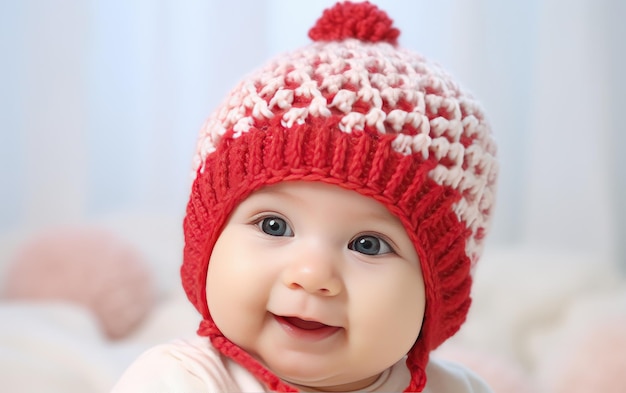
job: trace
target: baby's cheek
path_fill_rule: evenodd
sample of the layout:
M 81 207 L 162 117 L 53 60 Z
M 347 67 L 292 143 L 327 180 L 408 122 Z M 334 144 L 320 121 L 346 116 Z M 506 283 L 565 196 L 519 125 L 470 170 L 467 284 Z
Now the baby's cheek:
M 376 330 L 381 334 L 390 334 L 401 342 L 406 340 L 411 347 L 419 334 L 425 311 L 425 298 L 421 276 L 412 272 L 401 271 L 388 275 L 382 274 L 366 286 L 367 290 L 360 289 L 358 294 L 351 295 L 351 299 L 358 299 L 357 310 L 361 324 L 365 325 L 371 330 Z
M 217 326 L 224 335 L 236 343 L 241 345 L 240 341 L 251 333 L 247 331 L 258 327 L 258 322 L 266 312 L 265 302 L 267 296 L 263 288 L 263 280 L 260 274 L 253 267 L 255 261 L 250 261 L 250 256 L 233 253 L 224 258 L 222 254 L 214 254 L 210 263 L 207 278 L 207 301 L 210 313 Z

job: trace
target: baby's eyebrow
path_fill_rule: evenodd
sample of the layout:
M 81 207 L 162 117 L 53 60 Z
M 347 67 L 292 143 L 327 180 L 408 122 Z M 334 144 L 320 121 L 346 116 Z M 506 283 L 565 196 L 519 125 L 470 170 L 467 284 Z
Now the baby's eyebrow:
M 367 217 L 379 221 L 389 222 L 390 221 L 396 222 L 400 224 L 400 220 L 390 212 L 386 210 L 382 211 L 383 210 L 379 211 L 370 211 L 367 213 Z
M 282 201 L 288 201 L 295 204 L 302 204 L 302 198 L 286 189 L 276 188 L 269 189 L 263 188 L 251 195 L 251 197 L 262 198 L 270 202 L 275 202 L 276 199 L 280 199 Z

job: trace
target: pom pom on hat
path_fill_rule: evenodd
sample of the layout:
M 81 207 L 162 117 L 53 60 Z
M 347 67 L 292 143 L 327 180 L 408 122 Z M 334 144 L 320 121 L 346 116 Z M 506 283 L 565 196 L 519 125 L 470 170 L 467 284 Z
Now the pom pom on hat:
M 187 296 L 204 318 L 198 333 L 209 338 L 220 352 L 241 364 L 273 391 L 288 391 L 292 389 L 240 348 L 224 337 L 212 320 L 206 297 L 206 278 L 212 249 L 232 210 L 251 193 L 265 186 L 284 181 L 321 181 L 355 191 L 380 202 L 401 221 L 413 243 L 419 257 L 426 290 L 426 310 L 420 336 L 408 355 L 407 366 L 411 373 L 411 382 L 406 391 L 422 391 L 426 382 L 425 369 L 429 353 L 457 331 L 465 320 L 470 303 L 471 270 L 479 258 L 492 213 L 498 167 L 495 158 L 496 146 L 480 105 L 442 69 L 419 55 L 395 46 L 399 33 L 385 13 L 369 3 L 343 2 L 327 10 L 309 34 L 316 41 L 305 47 L 277 57 L 239 83 L 206 122 L 200 131 L 194 163 L 194 177 L 184 223 L 185 246 L 181 277 Z
M 354 3 L 346 1 L 324 11 L 322 16 L 317 22 L 314 27 L 309 30 L 309 37 L 315 41 L 340 41 L 349 38 L 355 38 L 365 42 L 379 42 L 383 41 L 396 45 L 400 31 L 396 28 L 392 26 L 393 21 L 388 17 L 386 13 L 368 2 L 358 3 Z

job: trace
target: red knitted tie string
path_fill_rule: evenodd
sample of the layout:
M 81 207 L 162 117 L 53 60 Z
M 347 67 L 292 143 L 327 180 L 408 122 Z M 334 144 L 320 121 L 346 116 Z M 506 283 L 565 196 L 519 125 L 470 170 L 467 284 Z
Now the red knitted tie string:
M 224 355 L 232 359 L 245 368 L 254 375 L 272 391 L 279 392 L 297 392 L 298 390 L 280 380 L 278 377 L 268 370 L 249 354 L 241 349 L 225 337 L 219 330 L 212 321 L 203 319 L 198 330 L 198 334 L 209 338 L 213 346 Z

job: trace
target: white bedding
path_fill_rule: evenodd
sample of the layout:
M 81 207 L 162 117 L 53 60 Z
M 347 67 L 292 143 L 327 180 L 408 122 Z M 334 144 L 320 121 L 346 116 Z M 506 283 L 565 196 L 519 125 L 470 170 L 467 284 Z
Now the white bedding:
M 86 309 L 68 304 L 51 302 L 0 302 L 0 383 L 3 391 L 16 393 L 55 392 L 63 393 L 108 392 L 117 379 L 125 369 L 139 354 L 152 345 L 177 337 L 193 334 L 197 325 L 195 313 L 184 299 L 164 302 L 154 309 L 150 317 L 131 337 L 113 343 L 102 334 L 95 318 Z
M 136 351 L 132 346 L 113 346 L 105 341 L 94 318 L 84 309 L 67 304 L 55 303 L 37 303 L 3 302 L 0 307 L 0 379 L 4 391 L 18 392 L 106 392 L 111 387 L 111 382 Z

